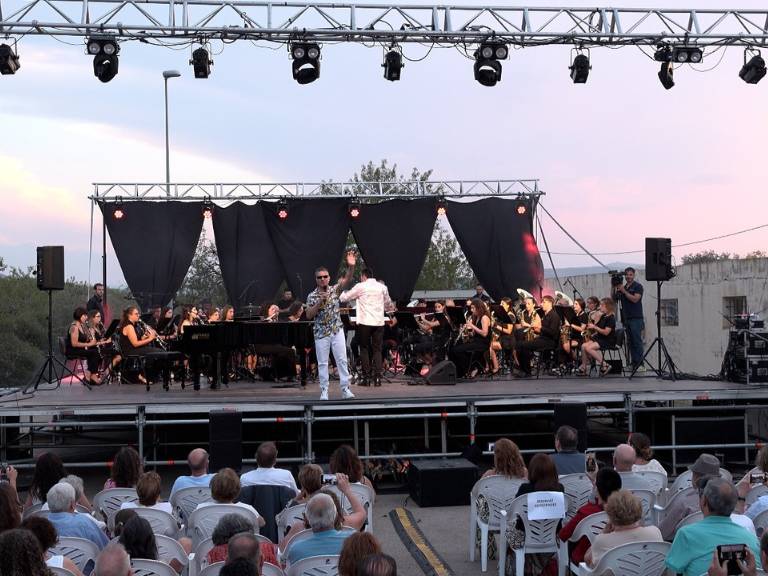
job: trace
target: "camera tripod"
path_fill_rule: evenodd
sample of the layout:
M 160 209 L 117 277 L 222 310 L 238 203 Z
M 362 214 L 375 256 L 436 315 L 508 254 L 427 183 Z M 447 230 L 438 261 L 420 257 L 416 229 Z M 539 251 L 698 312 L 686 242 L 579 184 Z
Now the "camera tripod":
M 661 306 L 661 287 L 663 281 L 657 281 L 657 304 L 656 313 L 657 335 L 646 351 L 640 363 L 634 366 L 629 378 L 633 377 L 641 365 L 645 364 L 656 374 L 658 378 L 669 378 L 673 381 L 677 379 L 677 368 L 669 353 L 662 336 L 660 308 Z M 657 350 L 657 364 L 655 367 L 648 358 L 655 347 Z

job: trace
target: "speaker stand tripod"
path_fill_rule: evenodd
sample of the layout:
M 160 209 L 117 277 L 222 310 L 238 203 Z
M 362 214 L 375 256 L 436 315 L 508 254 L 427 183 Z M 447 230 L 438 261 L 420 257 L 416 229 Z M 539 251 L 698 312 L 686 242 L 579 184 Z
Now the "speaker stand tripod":
M 656 374 L 658 378 L 668 378 L 674 381 L 677 379 L 677 368 L 669 353 L 662 336 L 661 327 L 661 317 L 660 313 L 661 303 L 661 286 L 664 281 L 656 281 L 657 287 L 657 305 L 656 314 L 657 336 L 653 341 L 646 351 L 641 362 L 634 367 L 629 377 L 631 379 L 635 374 L 641 365 L 646 365 Z M 649 356 L 655 347 L 658 355 L 656 367 L 651 363 Z
M 53 339 L 52 310 L 53 290 L 47 290 L 48 296 L 48 349 L 45 359 L 37 373 L 37 377 L 33 385 L 31 382 L 24 391 L 25 394 L 37 390 L 41 383 L 50 384 L 55 384 L 54 389 L 59 387 L 64 376 L 68 375 L 77 379 L 90 390 L 92 389 L 89 383 L 71 370 L 54 354 Z M 60 376 L 57 370 L 60 369 Z

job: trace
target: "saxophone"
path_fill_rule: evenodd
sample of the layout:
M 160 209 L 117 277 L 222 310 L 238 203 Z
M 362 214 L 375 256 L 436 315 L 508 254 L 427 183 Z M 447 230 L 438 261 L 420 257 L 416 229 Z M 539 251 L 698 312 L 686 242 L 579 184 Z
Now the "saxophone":
M 602 313 L 598 310 L 594 310 L 588 313 L 588 323 L 597 324 L 602 315 Z M 582 331 L 583 340 L 586 341 L 584 342 L 593 340 L 597 330 L 586 328 Z

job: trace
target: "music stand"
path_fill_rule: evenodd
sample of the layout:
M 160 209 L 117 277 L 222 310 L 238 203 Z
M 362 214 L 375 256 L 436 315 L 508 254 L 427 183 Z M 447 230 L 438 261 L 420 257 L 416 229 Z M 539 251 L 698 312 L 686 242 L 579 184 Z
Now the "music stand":
M 573 323 L 576 319 L 576 315 L 575 311 L 573 307 L 567 306 L 555 306 L 556 311 L 560 317 L 562 323 L 566 322 Z
M 504 324 L 514 324 L 514 320 L 510 317 L 508 312 L 499 304 L 491 304 L 491 310 L 497 323 Z

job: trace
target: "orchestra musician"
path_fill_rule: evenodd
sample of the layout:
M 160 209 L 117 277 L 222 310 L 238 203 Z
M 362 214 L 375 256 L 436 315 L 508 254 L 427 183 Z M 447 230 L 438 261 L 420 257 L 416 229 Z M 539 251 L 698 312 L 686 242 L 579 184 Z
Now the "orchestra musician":
M 466 340 L 451 349 L 449 356 L 456 366 L 458 377 L 477 376 L 478 368 L 472 369 L 470 363 L 475 353 L 483 353 L 490 348 L 491 334 L 491 319 L 486 304 L 478 298 L 473 298 L 470 307 L 471 315 L 463 328 L 463 333 Z
M 434 363 L 444 357 L 445 349 L 451 334 L 451 327 L 445 311 L 445 302 L 439 299 L 434 305 L 434 314 L 416 315 L 416 321 L 422 332 L 422 334 L 418 342 L 414 344 L 414 352 L 418 355 L 423 364 L 420 373 L 423 377 L 428 373 Z
M 554 297 L 547 295 L 542 298 L 541 306 L 545 314 L 538 324 L 529 323 L 535 335 L 534 340 L 517 341 L 516 346 L 520 367 L 526 376 L 531 376 L 531 367 L 530 362 L 533 351 L 552 351 L 557 350 L 560 337 L 560 317 L 554 309 Z M 526 299 L 526 312 L 528 309 L 528 299 Z
M 583 332 L 586 328 L 588 321 L 588 317 L 585 303 L 582 298 L 576 298 L 573 305 L 575 317 L 573 322 L 564 321 L 568 329 L 567 337 L 563 341 L 562 345 L 564 353 L 575 363 L 577 359 L 577 354 L 583 340 Z
M 66 342 L 66 355 L 71 358 L 81 358 L 86 360 L 86 367 L 84 371 L 87 382 L 93 385 L 101 385 L 101 380 L 99 373 L 99 368 L 101 360 L 97 346 L 97 340 L 91 332 L 88 326 L 88 313 L 84 307 L 78 307 L 74 310 L 73 317 L 74 321 L 70 325 Z
M 152 361 L 166 355 L 151 344 L 159 337 L 154 330 L 140 322 L 140 316 L 138 308 L 132 306 L 124 309 L 118 331 L 121 354 L 124 359 L 130 356 L 144 356 L 148 362 L 147 369 L 149 374 L 154 374 L 157 368 Z M 164 383 L 168 383 L 170 379 L 170 368 L 165 364 L 162 369 Z M 143 374 L 139 373 L 137 378 L 142 384 L 146 384 L 147 380 Z
M 209 316 L 208 317 L 208 321 L 209 323 L 213 323 L 221 321 L 221 313 L 219 309 L 217 308 L 212 308 L 212 309 Z
M 602 350 L 616 346 L 616 334 L 615 330 L 616 324 L 615 313 L 615 302 L 610 298 L 604 298 L 600 300 L 600 312 L 602 313 L 599 319 L 595 324 L 591 321 L 586 325 L 586 329 L 594 331 L 594 335 L 589 341 L 585 341 L 582 346 L 582 361 L 581 366 L 576 373 L 580 376 L 587 376 L 588 364 L 591 360 L 595 360 L 599 368 L 600 375 L 606 375 L 610 370 L 610 365 L 604 361 Z
M 235 310 L 233 306 L 228 305 L 223 308 L 222 317 L 223 321 L 228 322 L 234 321 L 235 315 Z
M 512 323 L 500 323 L 496 322 L 492 325 L 493 335 L 490 350 L 491 372 L 494 376 L 500 369 L 497 352 L 504 350 L 510 355 L 509 360 L 513 359 L 515 343 L 514 329 L 515 319 L 515 315 L 512 306 L 512 300 L 508 297 L 503 297 L 500 302 L 502 308 L 512 320 Z

